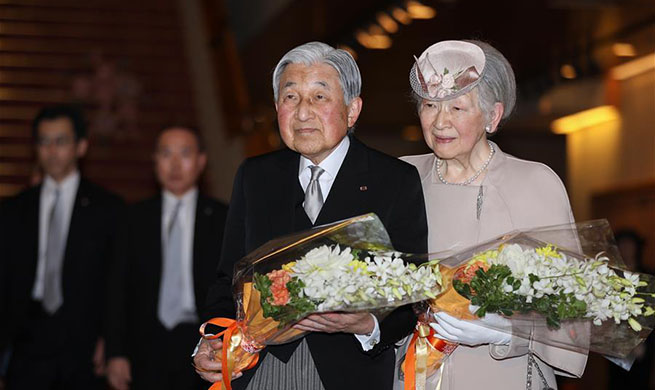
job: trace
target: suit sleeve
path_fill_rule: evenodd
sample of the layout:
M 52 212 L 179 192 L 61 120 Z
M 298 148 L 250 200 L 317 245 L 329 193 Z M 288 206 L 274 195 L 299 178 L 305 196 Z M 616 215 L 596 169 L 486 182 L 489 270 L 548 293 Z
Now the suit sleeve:
M 423 192 L 418 173 L 414 167 L 409 167 L 403 174 L 402 184 L 391 209 L 391 214 L 386 226 L 395 249 L 402 252 L 413 253 L 427 253 L 427 223 Z M 412 332 L 417 320 L 411 305 L 405 305 L 393 311 L 380 324 L 380 342 L 369 353 L 374 355 L 387 349 Z
M 129 276 L 130 253 L 129 246 L 129 238 L 130 224 L 128 215 L 124 215 L 119 221 L 116 230 L 116 236 L 114 242 L 115 247 L 108 268 L 107 298 L 106 313 L 106 345 L 105 350 L 107 358 L 128 356 L 127 343 Z
M 218 265 L 216 282 L 210 287 L 203 312 L 202 320 L 206 321 L 214 317 L 222 317 L 235 318 L 235 308 L 232 296 L 232 276 L 235 263 L 246 254 L 246 229 L 245 225 L 246 217 L 246 201 L 244 187 L 245 163 L 239 167 L 235 177 L 232 194 L 229 206 L 224 233 L 220 260 Z

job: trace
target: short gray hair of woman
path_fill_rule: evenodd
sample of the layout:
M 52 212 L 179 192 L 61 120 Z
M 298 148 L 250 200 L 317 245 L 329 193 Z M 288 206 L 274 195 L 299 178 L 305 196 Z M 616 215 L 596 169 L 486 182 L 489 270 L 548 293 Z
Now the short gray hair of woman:
M 473 40 L 464 40 L 478 46 L 482 49 L 485 55 L 485 67 L 482 78 L 478 84 L 474 89 L 478 91 L 478 101 L 480 109 L 489 121 L 495 103 L 501 103 L 504 109 L 502 121 L 506 120 L 510 115 L 515 107 L 516 99 L 516 85 L 515 76 L 511 65 L 505 57 L 499 51 L 489 44 L 481 41 Z M 412 92 L 413 97 L 417 104 L 417 110 L 421 108 L 422 98 Z
M 337 71 L 344 97 L 344 101 L 347 106 L 353 99 L 359 96 L 361 91 L 361 75 L 358 67 L 354 59 L 347 51 L 340 49 L 336 49 L 322 42 L 309 42 L 294 48 L 285 54 L 274 69 L 272 82 L 275 102 L 278 99 L 280 79 L 286 67 L 290 64 L 303 64 L 308 66 L 323 63 L 331 66 Z
M 468 41 L 480 47 L 484 52 L 486 61 L 482 79 L 477 86 L 478 93 L 478 97 L 480 108 L 489 120 L 495 103 L 501 103 L 504 108 L 502 119 L 503 121 L 509 117 L 515 107 L 516 99 L 516 85 L 515 76 L 511 65 L 507 59 L 495 48 L 489 44 L 481 41 L 473 40 Z

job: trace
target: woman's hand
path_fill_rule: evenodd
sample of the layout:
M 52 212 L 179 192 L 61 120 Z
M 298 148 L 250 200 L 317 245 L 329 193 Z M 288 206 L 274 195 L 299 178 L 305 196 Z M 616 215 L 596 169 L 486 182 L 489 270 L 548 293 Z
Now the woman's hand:
M 486 323 L 492 325 L 497 328 L 511 329 L 510 325 L 508 320 L 496 314 L 488 314 L 480 320 L 471 321 L 461 320 L 449 315 L 444 312 L 439 312 L 434 314 L 434 318 L 436 322 L 431 322 L 430 325 L 437 333 L 436 337 L 452 342 L 470 346 L 486 344 L 505 345 L 509 344 L 511 339 L 511 334 L 506 332 L 493 329 L 482 324 Z

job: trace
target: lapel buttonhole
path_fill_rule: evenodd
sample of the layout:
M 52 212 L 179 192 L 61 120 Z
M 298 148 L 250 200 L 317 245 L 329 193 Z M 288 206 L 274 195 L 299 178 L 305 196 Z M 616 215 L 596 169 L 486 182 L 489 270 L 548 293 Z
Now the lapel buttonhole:
M 367 191 L 368 187 L 365 185 L 362 186 L 361 187 L 360 185 L 359 190 L 363 192 L 366 191 Z

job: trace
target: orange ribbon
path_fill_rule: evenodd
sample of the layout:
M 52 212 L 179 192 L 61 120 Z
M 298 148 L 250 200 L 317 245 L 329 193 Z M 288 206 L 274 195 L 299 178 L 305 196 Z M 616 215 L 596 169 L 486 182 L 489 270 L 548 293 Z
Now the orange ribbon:
M 413 335 L 407 350 L 404 365 L 404 390 L 412 390 L 425 389 L 428 364 L 439 366 L 441 361 L 434 361 L 428 362 L 429 355 L 437 354 L 444 355 L 448 354 L 454 346 L 450 343 L 437 337 L 435 331 L 427 325 L 419 323 Z
M 235 365 L 235 352 L 240 346 L 243 339 L 243 334 L 236 320 L 225 318 L 214 318 L 201 325 L 200 330 L 202 337 L 208 340 L 213 340 L 223 336 L 223 344 L 221 356 L 222 374 L 222 380 L 214 383 L 209 390 L 222 390 L 224 385 L 225 390 L 231 390 L 231 380 Z M 224 330 L 216 334 L 205 335 L 205 326 L 210 324 L 224 328 Z M 256 365 L 259 357 L 258 353 L 252 354 L 250 362 L 240 371 L 250 369 Z
M 410 342 L 406 355 L 405 359 L 404 382 L 404 386 L 405 390 L 411 390 L 415 389 L 416 373 L 415 375 L 416 365 L 416 344 L 418 337 L 418 331 L 415 331 Z

